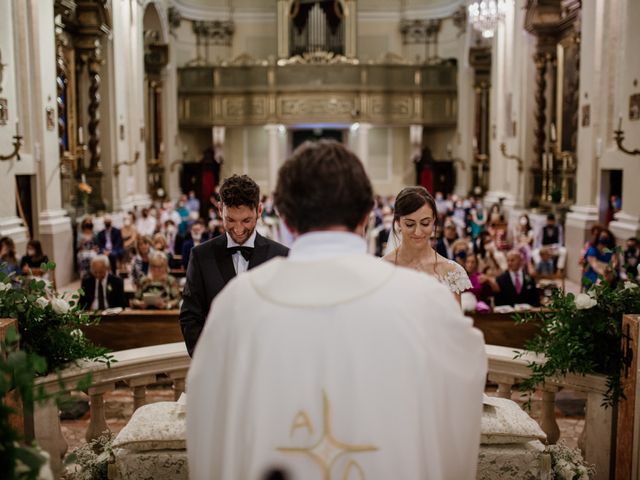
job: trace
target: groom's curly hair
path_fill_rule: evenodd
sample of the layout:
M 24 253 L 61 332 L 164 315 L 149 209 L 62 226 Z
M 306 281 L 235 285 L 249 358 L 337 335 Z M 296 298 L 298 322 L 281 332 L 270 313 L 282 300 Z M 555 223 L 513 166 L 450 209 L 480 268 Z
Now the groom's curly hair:
M 291 158 L 286 161 L 279 171 L 277 185 L 274 194 L 274 204 L 289 226 L 301 234 L 316 229 L 333 226 L 344 226 L 353 231 L 371 210 L 374 204 L 373 189 L 362 164 L 356 155 L 340 143 L 330 140 L 322 140 L 315 142 L 306 142 L 296 149 Z
M 234 175 L 224 180 L 220 190 L 220 197 L 223 204 L 228 207 L 235 207 L 246 206 L 252 209 L 257 209 L 260 199 L 260 191 L 258 186 L 253 179 L 246 175 Z

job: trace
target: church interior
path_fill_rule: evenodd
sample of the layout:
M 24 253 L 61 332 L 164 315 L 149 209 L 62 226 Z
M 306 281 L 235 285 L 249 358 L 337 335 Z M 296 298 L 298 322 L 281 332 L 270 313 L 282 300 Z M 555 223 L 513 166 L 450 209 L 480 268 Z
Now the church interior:
M 538 331 L 534 323 L 515 324 L 512 317 L 526 306 L 554 308 L 556 287 L 564 295 L 587 295 L 589 278 L 632 292 L 638 284 L 640 249 L 640 54 L 640 0 L 0 0 L 0 259 L 19 275 L 45 279 L 59 292 L 78 290 L 98 255 L 108 255 L 107 270 L 122 279 L 126 304 L 96 296 L 86 307 L 107 312 L 100 324 L 82 327 L 84 337 L 114 352 L 115 362 L 61 371 L 68 383 L 91 371 L 94 384 L 71 395 L 86 410 L 68 421 L 53 402 L 40 405 L 19 430 L 48 453 L 53 478 L 188 478 L 185 451 L 128 459 L 125 448 L 113 449 L 102 473 L 90 477 L 78 454 L 74 472 L 63 459 L 110 429 L 114 435 L 131 423 L 133 412 L 158 400 L 179 403 L 189 365 L 177 319 L 191 248 L 224 232 L 219 186 L 232 175 L 248 175 L 259 186 L 263 209 L 256 228 L 260 234 L 288 246 L 294 241 L 273 205 L 279 168 L 304 142 L 328 139 L 344 144 L 360 158 L 377 199 L 366 234 L 368 253 L 381 257 L 392 248 L 394 200 L 403 187 L 421 185 L 434 197 L 440 227 L 432 246 L 443 256 L 460 264 L 472 280 L 474 294 L 462 295 L 462 307 L 484 333 L 489 367 L 486 394 L 522 402 L 518 387 L 528 375 L 532 352 L 514 360 L 513 348 L 522 349 Z M 537 420 L 531 439 L 545 446 L 515 453 L 481 445 L 477 478 L 534 478 L 640 479 L 640 389 L 636 395 L 637 359 L 625 353 L 638 345 L 638 311 L 621 311 L 636 333 L 619 333 L 624 345 L 626 402 L 612 409 L 600 407 L 609 387 L 605 376 L 564 370 L 564 376 L 538 386 L 530 415 Z M 520 251 L 537 298 L 502 301 L 495 286 L 498 275 L 509 271 L 512 251 Z M 175 279 L 176 295 L 158 309 L 157 298 L 142 291 L 158 252 L 166 253 L 163 267 Z M 564 439 L 583 456 L 568 477 L 548 449 Z M 369 478 L 356 462 L 323 478 Z M 35 380 L 54 392 L 58 381 L 50 376 Z M 505 461 L 501 471 L 487 467 Z M 0 322 L 0 340 L 7 328 Z

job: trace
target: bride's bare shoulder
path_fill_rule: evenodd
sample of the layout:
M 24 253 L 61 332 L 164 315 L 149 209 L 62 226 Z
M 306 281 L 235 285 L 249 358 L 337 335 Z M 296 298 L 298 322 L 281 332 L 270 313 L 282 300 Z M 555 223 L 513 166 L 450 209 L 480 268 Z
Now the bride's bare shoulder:
M 397 262 L 397 250 L 393 250 L 383 257 L 382 258 L 382 259 L 391 263 L 396 264 Z
M 461 266 L 456 262 L 448 259 L 444 257 L 437 253 L 437 269 L 438 273 L 443 274 L 460 271 L 460 269 L 464 270 L 462 266 Z

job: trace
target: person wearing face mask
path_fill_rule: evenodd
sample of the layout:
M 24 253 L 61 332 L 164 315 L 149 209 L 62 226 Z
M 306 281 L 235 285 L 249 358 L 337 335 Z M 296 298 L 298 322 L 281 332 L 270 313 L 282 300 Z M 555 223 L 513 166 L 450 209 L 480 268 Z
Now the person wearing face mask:
M 485 228 L 485 226 L 487 219 L 487 212 L 483 205 L 482 201 L 478 200 L 475 205 L 475 207 L 471 209 L 471 220 L 470 224 L 471 228 L 471 235 L 473 239 L 476 239 L 479 235 Z
M 49 261 L 47 256 L 43 252 L 40 241 L 33 239 L 27 243 L 26 255 L 22 257 L 20 264 L 20 268 L 23 274 L 28 275 L 32 274 L 32 269 L 40 269 L 42 263 L 46 263 Z
M 438 240 L 436 249 L 439 254 L 444 257 L 450 260 L 454 260 L 454 253 L 453 248 L 454 244 L 458 238 L 457 229 L 455 223 L 451 219 L 447 219 L 444 223 L 444 235 Z
M 98 245 L 101 253 L 107 256 L 110 261 L 112 273 L 116 274 L 117 264 L 118 260 L 122 258 L 124 251 L 123 241 L 121 231 L 112 225 L 112 218 L 110 214 L 105 214 L 103 218 L 104 224 L 104 230 L 100 231 L 97 236 Z
M 121 230 L 121 236 L 122 234 L 124 252 L 123 261 L 127 263 L 129 262 L 135 253 L 135 249 L 137 241 L 138 233 L 135 224 L 135 214 L 130 210 L 125 216 L 123 220 L 123 226 Z
M 612 284 L 616 283 L 619 264 L 619 259 L 614 250 L 616 243 L 614 235 L 607 229 L 602 229 L 599 234 L 596 245 L 589 247 L 585 255 L 587 263 L 587 267 L 583 275 L 582 282 L 583 287 L 587 289 L 592 285 L 597 283 L 602 279 Z
M 19 275 L 21 271 L 16 255 L 16 249 L 14 241 L 9 237 L 5 236 L 0 238 L 0 271 L 8 275 L 11 274 L 15 274 Z
M 150 214 L 150 209 L 144 207 L 141 212 L 141 216 L 138 220 L 136 224 L 136 228 L 139 234 L 152 237 L 155 232 L 157 224 L 157 220 L 154 216 Z
M 188 266 L 191 253 L 193 248 L 208 240 L 209 236 L 204 223 L 201 219 L 197 219 L 192 225 L 188 236 L 183 243 L 181 252 L 182 256 L 182 265 L 185 270 Z
M 90 218 L 86 218 L 81 224 L 81 230 L 78 241 L 77 250 L 77 256 L 78 272 L 81 280 L 90 275 L 90 266 L 93 259 L 98 255 L 99 249 L 96 237 L 93 231 L 94 225 Z
M 188 253 L 187 271 L 180 316 L 181 327 L 189 355 L 192 355 L 203 328 L 213 299 L 232 278 L 277 256 L 285 256 L 289 253 L 286 247 L 257 233 L 256 224 L 262 213 L 262 207 L 258 185 L 247 175 L 234 175 L 224 181 L 220 189 L 220 213 L 226 233 L 208 241 L 199 242 L 205 225 L 200 221 L 192 226 L 192 239 L 196 246 L 187 251 L 183 246 L 183 260 Z M 197 224 L 197 231 L 193 231 Z
M 480 236 L 477 243 L 478 246 L 477 253 L 479 264 L 479 270 L 484 273 L 496 277 L 507 269 L 507 260 L 505 254 L 497 248 L 494 241 L 488 232 L 483 232 Z

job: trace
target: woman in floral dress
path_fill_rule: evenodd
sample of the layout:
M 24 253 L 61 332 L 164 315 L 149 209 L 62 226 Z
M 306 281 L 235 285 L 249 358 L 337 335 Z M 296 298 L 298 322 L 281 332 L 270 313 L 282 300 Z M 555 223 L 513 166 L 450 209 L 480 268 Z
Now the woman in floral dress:
M 435 201 L 429 192 L 422 186 L 404 188 L 396 198 L 394 216 L 394 232 L 399 229 L 400 237 L 399 247 L 382 258 L 397 265 L 421 271 L 433 276 L 441 283 L 448 287 L 460 305 L 460 294 L 472 286 L 467 274 L 461 265 L 438 254 L 432 246 L 431 238 L 436 236 L 436 232 L 438 221 Z

